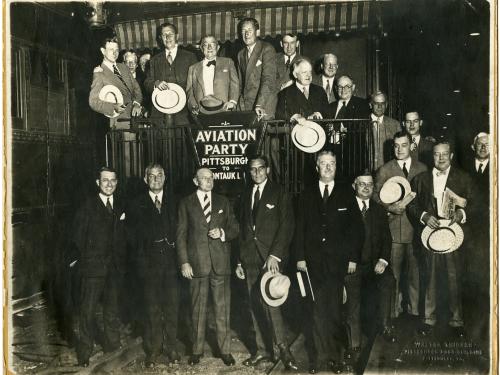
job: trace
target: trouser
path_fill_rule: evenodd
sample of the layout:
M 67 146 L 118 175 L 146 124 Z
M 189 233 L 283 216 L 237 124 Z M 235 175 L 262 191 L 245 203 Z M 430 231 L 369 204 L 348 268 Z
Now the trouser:
M 405 294 L 407 295 L 408 305 L 408 312 L 415 316 L 419 316 L 419 294 L 420 290 L 419 283 L 420 283 L 418 261 L 413 252 L 413 247 L 411 243 L 392 243 L 391 256 L 391 265 L 396 282 L 394 290 L 394 305 L 391 314 L 392 317 L 398 317 L 403 310 L 402 303 Z M 404 291 L 401 287 L 401 281 L 405 276 L 407 280 L 408 289 Z
M 103 351 L 110 351 L 120 346 L 120 324 L 118 304 L 118 289 L 120 277 L 116 275 L 105 277 L 90 277 L 82 276 L 80 288 L 80 312 L 78 356 L 79 360 L 87 360 L 92 355 L 93 345 L 98 334 L 95 313 L 100 300 L 102 297 L 103 315 Z
M 193 333 L 193 354 L 198 355 L 203 354 L 204 348 L 207 318 L 208 308 L 208 298 L 211 291 L 214 310 L 216 332 L 217 340 L 221 354 L 229 354 L 231 345 L 230 314 L 230 276 L 222 275 L 216 275 L 212 270 L 209 276 L 193 278 L 190 282 L 191 305 L 192 311 Z

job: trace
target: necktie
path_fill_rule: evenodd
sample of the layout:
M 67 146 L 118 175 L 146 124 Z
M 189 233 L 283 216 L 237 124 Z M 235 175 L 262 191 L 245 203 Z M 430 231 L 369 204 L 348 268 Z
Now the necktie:
M 159 200 L 157 195 L 155 195 L 155 201 L 154 201 L 156 209 L 159 211 L 157 212 L 161 214 L 161 202 Z
M 109 196 L 107 199 L 106 208 L 111 215 L 113 212 L 112 206 L 110 200 Z
M 209 67 L 212 65 L 215 67 L 216 65 L 216 61 L 215 59 L 213 60 L 208 61 L 206 66 Z
M 121 76 L 120 72 L 115 64 L 113 66 L 113 70 L 114 74 L 120 77 L 121 77 Z
M 328 187 L 327 183 L 324 188 L 323 195 L 323 203 L 326 204 L 328 200 L 329 196 Z
M 309 94 L 308 89 L 307 87 L 304 87 L 303 91 L 304 95 L 306 98 L 307 99 L 309 98 Z
M 173 61 L 173 59 L 170 51 L 167 56 L 167 61 L 169 65 L 172 65 Z
M 285 64 L 287 70 L 289 69 L 291 61 L 290 61 L 291 59 L 289 55 L 287 58 L 287 60 Z
M 478 174 L 482 174 L 483 172 L 483 163 L 481 163 L 480 162 L 479 167 L 477 171 Z
M 209 198 L 207 193 L 206 195 L 205 193 L 204 200 L 203 210 L 207 223 L 210 223 L 211 217 L 211 207 Z
M 342 101 L 342 106 L 339 111 L 338 110 L 336 117 L 334 118 L 344 118 L 346 109 L 346 102 L 344 101 Z
M 259 187 L 257 184 L 257 188 L 254 194 L 254 202 L 252 210 L 252 216 L 254 225 L 255 225 L 257 213 L 260 201 L 260 192 Z
M 416 138 L 414 137 L 412 137 L 412 141 L 410 149 L 412 150 L 410 151 L 412 151 L 416 150 L 418 146 L 416 142 Z
M 247 50 L 247 58 L 249 61 L 252 53 L 252 50 L 248 49 Z
M 367 213 L 368 208 L 366 204 L 365 200 L 362 201 L 363 206 L 361 211 L 363 218 L 365 218 Z
M 403 167 L 402 169 L 405 176 L 405 178 L 407 178 L 409 173 L 406 167 L 406 162 L 403 163 Z
M 327 80 L 327 84 L 325 89 L 327 94 L 328 101 L 330 104 L 331 100 L 331 91 L 330 80 Z

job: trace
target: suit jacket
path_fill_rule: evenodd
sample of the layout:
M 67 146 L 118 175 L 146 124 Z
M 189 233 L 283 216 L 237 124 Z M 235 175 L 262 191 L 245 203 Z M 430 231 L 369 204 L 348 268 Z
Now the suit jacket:
M 338 71 L 337 74 L 333 77 L 332 84 L 332 89 L 331 91 L 333 94 L 330 99 L 330 103 L 334 102 L 335 101 L 339 98 L 337 90 L 335 89 L 336 83 L 336 77 L 339 77 Z M 318 75 L 313 75 L 313 78 L 312 83 L 313 83 L 321 87 L 325 93 L 326 95 L 327 93 L 323 85 L 322 74 Z
M 416 149 L 411 151 L 410 154 L 413 160 L 418 160 L 426 164 L 428 168 L 432 169 L 434 167 L 433 154 L 433 148 L 434 144 L 432 141 L 425 139 L 423 135 L 421 135 L 420 141 Z
M 378 131 L 376 131 L 372 122 L 373 135 L 374 139 L 375 165 L 375 169 L 377 169 L 387 162 L 392 159 L 393 155 L 393 137 L 395 133 L 401 130 L 400 122 L 387 116 L 383 116 L 383 123 L 378 125 Z
M 190 66 L 197 62 L 196 56 L 192 53 L 179 47 L 178 47 L 176 56 L 170 68 L 166 56 L 165 49 L 151 58 L 149 68 L 145 82 L 145 87 L 150 96 L 155 88 L 155 81 L 163 81 L 175 83 L 182 87 L 185 91 L 187 86 L 188 70 Z M 177 114 L 172 115 L 174 125 L 184 125 L 189 123 L 187 110 L 185 108 Z M 151 117 L 158 119 L 162 119 L 164 115 L 153 106 L 152 107 Z
M 214 80 L 214 96 L 225 102 L 232 100 L 237 104 L 240 93 L 239 81 L 236 69 L 233 62 L 230 58 L 221 57 L 217 57 L 216 60 Z M 202 98 L 206 96 L 204 87 L 203 76 L 203 61 L 201 61 L 189 66 L 186 90 L 188 103 L 188 109 L 198 106 Z
M 352 96 L 348 103 L 346 107 L 346 112 L 345 110 L 344 116 L 337 118 L 350 119 L 365 119 L 369 118 L 370 113 L 370 109 L 367 100 L 356 96 Z M 332 116 L 336 115 L 337 108 L 340 102 L 342 101 L 338 100 L 330 104 Z M 338 115 L 341 115 L 340 111 Z
M 433 186 L 433 176 L 432 169 L 418 175 L 411 181 L 412 191 L 417 193 L 416 197 L 407 207 L 407 211 L 415 230 L 414 243 L 421 247 L 421 240 L 420 242 L 421 233 L 425 225 L 419 221 L 424 211 L 436 217 L 438 216 L 437 203 L 434 197 Z M 445 187 L 449 188 L 454 192 L 467 200 L 467 205 L 465 209 L 466 215 L 469 211 L 474 210 L 474 202 L 471 200 L 472 196 L 472 184 L 469 175 L 460 169 L 452 165 L 450 168 L 448 178 Z
M 193 269 L 194 277 L 199 277 L 208 276 L 212 270 L 218 275 L 230 275 L 231 271 L 230 260 L 230 254 L 231 248 L 230 241 L 238 236 L 239 226 L 229 202 L 225 197 L 212 192 L 211 209 L 211 220 L 208 224 L 196 192 L 181 200 L 178 212 L 177 241 L 177 252 L 179 265 L 189 263 Z M 211 239 L 207 234 L 212 228 L 222 228 L 225 234 L 225 241 L 223 242 L 219 239 Z
M 113 198 L 113 214 L 109 213 L 98 194 L 88 198 L 78 210 L 74 219 L 73 240 L 77 250 L 77 264 L 82 276 L 91 277 L 104 277 L 110 272 L 124 272 L 124 264 L 126 249 L 125 211 L 123 203 L 115 194 Z
M 120 128 L 128 128 L 130 123 L 117 122 L 118 119 L 127 118 L 130 120 L 133 102 L 135 101 L 141 104 L 143 98 L 140 86 L 130 72 L 127 66 L 121 63 L 116 64 L 119 71 L 123 79 L 123 81 L 108 67 L 103 62 L 100 66 L 102 71 L 93 73 L 93 79 L 89 96 L 89 106 L 95 111 L 108 116 L 113 115 L 114 111 L 113 104 L 100 100 L 99 95 L 100 90 L 106 85 L 114 85 L 119 89 L 123 97 L 124 103 L 126 106 L 125 110 L 119 116 L 110 119 L 110 126 Z
M 312 84 L 309 87 L 309 96 L 308 100 L 295 83 L 279 92 L 278 97 L 278 103 L 276 111 L 276 118 L 279 119 L 289 120 L 291 116 L 298 113 L 306 117 L 316 112 L 320 112 L 324 118 L 328 118 L 329 114 L 329 107 L 327 97 L 324 90 L 319 86 Z
M 151 112 L 151 95 L 148 95 L 144 84 L 146 77 L 146 73 L 142 71 L 143 70 L 139 67 L 137 68 L 136 69 L 136 76 L 135 78 L 141 89 L 141 91 L 143 99 L 143 107 L 149 112 Z
M 291 241 L 294 228 L 294 217 L 291 201 L 287 193 L 277 184 L 268 179 L 263 192 L 261 192 L 261 197 L 256 217 L 255 230 L 253 228 L 252 209 L 251 205 L 252 201 L 252 194 L 253 186 L 248 187 L 242 194 L 240 204 L 240 260 L 245 264 L 255 264 L 255 247 L 257 248 L 262 265 L 270 254 L 282 259 L 282 265 L 289 253 L 289 246 Z
M 270 118 L 274 117 L 276 101 L 275 97 L 276 91 L 276 53 L 274 48 L 271 44 L 258 40 L 255 45 L 249 60 L 248 60 L 246 47 L 238 52 L 237 58 L 238 60 L 238 72 L 241 89 L 241 95 L 239 103 L 240 109 L 246 111 L 254 110 L 257 105 L 261 106 Z
M 302 55 L 296 54 L 295 56 L 291 61 L 287 69 L 286 63 L 285 54 L 282 52 L 276 54 L 276 93 L 280 92 L 281 85 L 289 81 L 294 79 L 292 73 L 292 66 L 295 61 L 302 59 Z
M 342 281 L 347 271 L 348 261 L 359 263 L 364 237 L 363 222 L 352 189 L 348 186 L 341 186 L 336 182 L 325 207 L 318 183 L 306 189 L 300 194 L 294 243 L 295 247 L 295 257 L 297 261 L 305 260 L 311 277 L 319 281 L 332 276 Z
M 390 228 L 392 236 L 392 241 L 396 243 L 412 243 L 413 237 L 413 227 L 408 219 L 406 211 L 400 215 L 393 214 L 387 211 Z M 404 173 L 395 159 L 393 159 L 378 169 L 375 181 L 375 189 L 373 197 L 375 201 L 383 206 L 387 210 L 389 205 L 381 202 L 379 194 L 384 183 L 390 178 L 396 176 L 404 177 Z M 427 171 L 427 167 L 422 163 L 412 159 L 411 165 L 408 171 L 407 181 L 411 182 L 413 178 L 423 172 Z

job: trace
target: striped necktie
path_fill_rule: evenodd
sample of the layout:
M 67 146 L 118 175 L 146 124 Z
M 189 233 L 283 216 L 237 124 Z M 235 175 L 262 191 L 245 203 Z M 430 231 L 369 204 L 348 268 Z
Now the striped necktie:
M 167 61 L 169 65 L 172 65 L 173 61 L 173 59 L 170 51 L 167 56 Z
M 211 217 L 211 208 L 210 201 L 208 195 L 209 194 L 205 194 L 203 202 L 203 209 L 204 215 L 206 219 L 207 223 L 210 223 Z
M 156 209 L 157 209 L 159 214 L 161 214 L 161 203 L 158 198 L 158 195 L 155 195 L 155 201 L 154 201 Z
M 362 202 L 363 205 L 361 213 L 362 213 L 363 218 L 365 218 L 368 210 L 368 208 L 364 199 Z

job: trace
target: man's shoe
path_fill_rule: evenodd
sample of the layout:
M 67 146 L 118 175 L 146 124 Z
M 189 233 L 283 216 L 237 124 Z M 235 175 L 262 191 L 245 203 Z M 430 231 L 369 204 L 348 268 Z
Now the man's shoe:
M 331 359 L 328 363 L 328 366 L 333 373 L 337 374 L 341 374 L 343 371 L 344 366 L 343 365 L 342 363 L 332 360 Z
M 282 344 L 278 346 L 280 350 L 280 358 L 283 363 L 286 370 L 298 371 L 298 367 L 292 354 L 287 346 L 283 344 Z
M 458 326 L 460 327 L 451 327 L 453 334 L 456 338 L 461 339 L 465 337 L 465 331 L 463 326 Z
M 248 358 L 242 362 L 243 365 L 248 366 L 252 366 L 252 367 L 257 365 L 261 362 L 269 359 L 270 358 L 263 355 L 257 354 Z
M 175 350 L 173 350 L 168 353 L 168 357 L 170 361 L 170 363 L 177 364 L 179 363 L 181 359 L 180 354 Z
M 434 328 L 433 326 L 428 324 L 422 323 L 418 329 L 418 334 L 422 336 L 430 336 L 433 334 Z
M 226 366 L 233 366 L 235 365 L 235 361 L 234 357 L 230 354 L 223 354 L 222 353 L 221 358 L 223 362 Z
M 386 326 L 383 328 L 382 335 L 386 342 L 393 343 L 395 343 L 397 340 L 394 331 L 391 326 Z
M 199 363 L 202 356 L 201 354 L 194 354 L 189 357 L 188 362 L 189 365 L 195 365 Z

